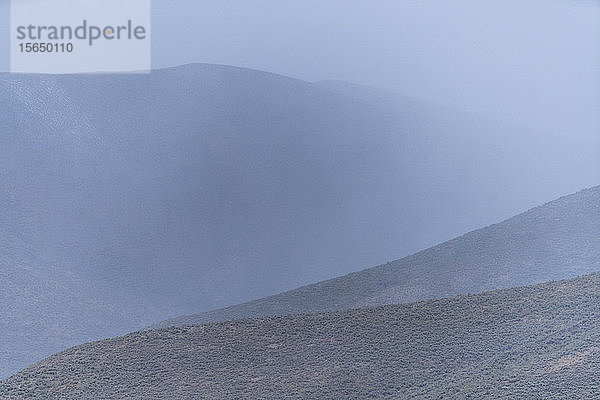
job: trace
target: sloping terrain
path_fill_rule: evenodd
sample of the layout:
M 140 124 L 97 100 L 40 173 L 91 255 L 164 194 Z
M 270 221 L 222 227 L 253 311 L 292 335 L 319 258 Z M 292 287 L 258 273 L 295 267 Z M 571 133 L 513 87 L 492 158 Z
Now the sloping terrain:
M 388 398 L 395 399 L 583 399 L 600 397 L 599 371 L 600 352 L 600 275 L 595 274 L 575 279 L 426 302 L 319 314 L 253 319 L 133 333 L 123 337 L 78 346 L 44 360 L 0 383 L 0 397 L 7 399 L 294 399 Z
M 314 84 L 266 73 L 213 65 L 193 65 L 152 72 L 148 75 L 0 76 L 1 142 L 0 172 L 24 212 L 23 224 L 12 229 L 28 231 L 23 239 L 44 258 L 69 267 L 91 278 L 143 297 L 152 292 L 151 305 L 171 314 L 173 308 L 194 311 L 219 307 L 351 272 L 386 259 L 395 259 L 567 193 L 599 182 L 598 150 L 573 138 L 565 140 L 406 100 L 383 97 L 375 104 L 372 94 L 345 95 Z M 489 195 L 501 186 L 505 196 Z
M 2 247 L 0 277 L 0 376 L 5 377 L 43 357 L 64 349 L 65 346 L 122 334 L 125 329 L 133 330 L 145 321 L 138 316 L 117 308 L 114 303 L 106 299 L 90 283 L 78 281 L 78 277 L 69 275 L 47 263 L 41 269 L 39 260 L 34 260 L 28 250 Z
M 535 208 L 501 223 L 478 230 L 402 259 L 383 265 L 250 302 L 209 312 L 179 317 L 162 322 L 154 327 L 194 324 L 251 317 L 344 309 L 376 305 L 393 304 L 445 297 L 463 293 L 476 293 L 488 290 L 538 283 L 550 279 L 564 279 L 600 270 L 600 187 L 594 187 Z
M 0 225 L 0 377 L 5 377 L 29 365 L 34 361 L 62 350 L 67 346 L 118 335 L 140 326 L 144 320 L 135 314 L 128 313 L 126 307 L 120 308 L 105 296 L 106 291 L 55 265 L 39 258 L 34 250 L 16 232 L 6 229 L 15 226 L 19 214 L 18 205 L 4 192 L 0 197 L 0 207 L 3 211 Z
M 571 136 L 567 140 L 396 97 L 341 93 L 337 89 L 261 72 L 215 65 L 191 65 L 138 75 L 89 75 L 61 76 L 0 74 L 0 199 L 0 236 L 1 293 L 12 293 L 0 306 L 0 319 L 7 322 L 0 343 L 0 371 L 13 371 L 57 350 L 89 340 L 124 333 L 171 316 L 209 310 L 254 299 L 391 260 L 500 219 L 541 202 L 599 182 L 598 149 Z M 14 363 L 14 354 L 21 346 L 31 358 Z M 103 311 L 91 313 L 100 304 Z M 505 195 L 489 195 L 499 190 Z

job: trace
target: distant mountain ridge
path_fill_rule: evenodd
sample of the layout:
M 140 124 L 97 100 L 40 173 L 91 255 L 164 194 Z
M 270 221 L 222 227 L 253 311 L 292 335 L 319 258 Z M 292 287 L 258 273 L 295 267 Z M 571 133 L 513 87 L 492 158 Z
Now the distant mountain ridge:
M 0 397 L 8 399 L 96 399 L 111 400 L 134 399 L 268 399 L 338 399 L 342 398 L 413 399 L 587 399 L 600 397 L 598 364 L 600 335 L 600 274 L 574 279 L 425 302 L 317 314 L 262 318 L 132 333 L 123 337 L 82 345 L 52 356 L 1 382 Z
M 6 376 L 43 357 L 81 342 L 125 333 L 172 316 L 219 308 L 341 275 L 386 260 L 394 259 L 505 217 L 540 202 L 600 182 L 600 171 L 595 170 L 600 152 L 575 138 L 558 138 L 399 97 L 352 89 L 346 95 L 337 89 L 274 74 L 234 67 L 200 64 L 158 70 L 148 74 L 21 75 L 0 73 L 0 247 L 1 293 L 12 294 L 0 306 L 0 318 L 6 331 L 0 343 L 0 376 Z M 500 198 L 494 194 L 500 186 L 506 194 Z
M 480 229 L 402 259 L 383 265 L 246 303 L 209 312 L 175 318 L 156 324 L 156 328 L 174 325 L 187 325 L 242 318 L 336 310 L 388 304 L 405 303 L 429 299 L 537 283 L 552 279 L 558 280 L 593 272 L 600 271 L 600 185 L 556 200 L 494 225 Z

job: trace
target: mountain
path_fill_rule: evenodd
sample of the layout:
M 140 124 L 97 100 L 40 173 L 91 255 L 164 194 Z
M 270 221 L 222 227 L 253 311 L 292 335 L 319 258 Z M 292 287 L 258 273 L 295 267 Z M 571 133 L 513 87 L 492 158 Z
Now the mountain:
M 0 227 L 0 329 L 2 333 L 0 341 L 0 376 L 5 377 L 29 365 L 34 361 L 63 349 L 67 346 L 121 334 L 127 329 L 133 330 L 145 321 L 136 315 L 115 306 L 112 302 L 106 299 L 98 287 L 38 257 L 36 253 L 20 235 L 8 230 L 19 210 L 12 198 L 4 193 L 0 195 L 0 207 L 4 212 Z
M 0 383 L 0 397 L 7 399 L 229 399 L 251 398 L 306 399 L 374 398 L 381 399 L 459 399 L 474 398 L 497 399 L 574 399 L 597 398 L 600 394 L 598 370 L 600 331 L 600 275 L 596 274 L 574 279 L 412 304 L 383 306 L 318 314 L 252 319 L 133 333 L 123 337 L 82 345 L 50 357 Z
M 0 377 L 54 352 L 91 339 L 115 336 L 172 316 L 220 308 L 344 274 L 384 260 L 393 260 L 562 194 L 599 182 L 598 149 L 572 135 L 567 138 L 535 132 L 396 96 L 352 89 L 347 93 L 324 83 L 311 83 L 258 71 L 215 65 L 190 65 L 143 74 L 29 75 L 0 74 L 0 245 L 0 269 L 6 279 L 0 283 L 0 293 L 11 293 L 0 305 L 0 320 L 7 321 L 0 345 Z
M 537 207 L 498 224 L 474 231 L 405 258 L 379 266 L 246 303 L 217 310 L 170 319 L 154 326 L 159 327 L 194 324 L 252 317 L 335 310 L 387 304 L 404 303 L 537 283 L 550 279 L 564 279 L 600 270 L 600 185 Z
M 43 357 L 63 349 L 67 345 L 104 338 L 108 336 L 122 334 L 125 329 L 133 330 L 145 321 L 118 308 L 111 302 L 103 298 L 89 283 L 81 282 L 77 278 L 46 264 L 41 269 L 40 262 L 24 249 L 7 248 L 3 247 L 0 259 L 3 266 L 0 270 L 0 302 L 2 306 L 0 322 L 0 330 L 2 334 L 0 341 L 0 376 L 5 377 Z M 17 264 L 13 259 L 22 260 Z

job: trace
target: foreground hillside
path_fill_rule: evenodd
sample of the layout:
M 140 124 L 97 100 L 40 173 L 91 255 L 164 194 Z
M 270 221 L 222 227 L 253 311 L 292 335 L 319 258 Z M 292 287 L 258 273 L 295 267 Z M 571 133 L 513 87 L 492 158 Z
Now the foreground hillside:
M 249 317 L 344 309 L 373 305 L 392 304 L 452 296 L 463 293 L 475 293 L 498 288 L 520 286 L 542 282 L 549 279 L 563 279 L 600 270 L 600 186 L 555 200 L 498 224 L 478 230 L 405 258 L 384 265 L 251 302 L 210 312 L 176 318 L 162 322 L 157 327 L 192 324 Z
M 124 337 L 78 346 L 45 360 L 0 383 L 0 396 L 4 399 L 285 399 L 395 398 L 400 399 L 579 399 L 600 397 L 599 373 L 600 357 L 600 274 L 575 279 L 413 304 L 384 306 L 339 312 L 246 320 L 133 333 Z

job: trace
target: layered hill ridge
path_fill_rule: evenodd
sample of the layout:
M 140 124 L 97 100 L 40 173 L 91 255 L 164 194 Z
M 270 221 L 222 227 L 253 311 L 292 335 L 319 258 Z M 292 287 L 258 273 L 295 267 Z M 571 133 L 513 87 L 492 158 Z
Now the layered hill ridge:
M 472 232 L 397 261 L 254 301 L 209 312 L 175 318 L 162 322 L 154 327 L 194 324 L 242 318 L 344 309 L 387 304 L 405 303 L 466 293 L 476 293 L 494 289 L 525 285 L 577 276 L 600 270 L 600 185 L 556 200 L 494 225 Z
M 600 275 L 594 274 L 574 279 L 425 302 L 308 315 L 262 318 L 140 332 L 114 339 L 82 345 L 50 357 L 0 383 L 0 397 L 7 399 L 190 399 L 291 398 L 317 399 L 361 398 L 444 399 L 484 398 L 489 399 L 582 399 L 600 397 L 598 377 L 600 330 Z
M 191 65 L 134 75 L 0 75 L 0 269 L 5 280 L 0 280 L 0 293 L 12 293 L 0 307 L 0 321 L 11 321 L 0 341 L 0 376 L 6 376 L 46 356 L 81 342 L 125 333 L 172 316 L 209 310 L 258 298 L 312 282 L 316 282 L 399 257 L 508 216 L 528 207 L 599 182 L 598 150 L 573 135 L 567 138 L 534 132 L 409 100 L 358 91 L 341 94 L 339 89 L 252 70 L 217 65 Z M 506 196 L 489 196 L 500 187 L 505 189 Z

